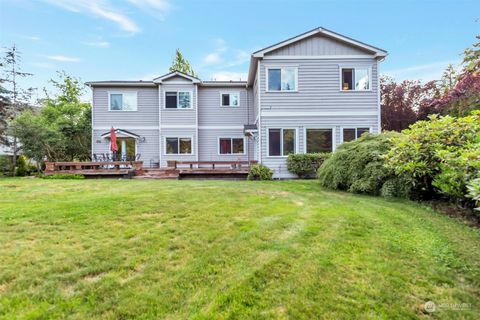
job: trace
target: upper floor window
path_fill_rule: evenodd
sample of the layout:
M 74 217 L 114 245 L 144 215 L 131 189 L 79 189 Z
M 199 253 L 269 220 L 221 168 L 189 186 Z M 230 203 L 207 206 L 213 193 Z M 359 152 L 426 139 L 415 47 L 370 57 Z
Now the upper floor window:
M 192 154 L 192 140 L 191 138 L 183 137 L 166 137 L 165 140 L 165 153 L 168 154 Z
M 295 153 L 296 147 L 296 129 L 287 129 L 280 128 L 276 129 L 268 129 L 268 152 L 269 156 L 287 156 L 291 154 Z
M 363 91 L 371 89 L 370 78 L 370 68 L 364 67 L 357 67 L 355 68 L 341 68 L 341 79 L 342 77 L 341 89 L 344 91 Z
M 127 93 L 109 93 L 109 110 L 112 111 L 137 111 L 137 93 L 135 92 L 129 92 Z
M 165 108 L 174 109 L 190 109 L 192 108 L 192 104 L 191 93 L 190 91 L 167 91 L 165 94 Z
M 315 128 L 313 129 L 306 129 L 306 153 L 310 153 L 329 152 L 333 151 L 333 129 L 319 129 Z
M 268 68 L 267 71 L 268 87 L 268 91 L 297 91 L 297 68 Z
M 224 107 L 238 107 L 240 103 L 239 94 L 240 93 L 221 93 L 221 106 Z
M 219 154 L 244 154 L 244 138 L 219 138 Z
M 359 138 L 363 133 L 368 132 L 371 130 L 368 128 L 343 128 L 343 133 L 342 131 L 343 138 L 343 142 L 346 142 L 355 140 Z

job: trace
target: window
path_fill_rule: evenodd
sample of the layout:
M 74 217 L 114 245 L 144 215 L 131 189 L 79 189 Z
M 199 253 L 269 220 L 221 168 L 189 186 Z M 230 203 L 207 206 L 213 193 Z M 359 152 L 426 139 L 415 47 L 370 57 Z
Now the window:
M 267 68 L 268 84 L 268 91 L 297 91 L 297 68 Z
M 359 138 L 363 133 L 371 131 L 368 129 L 370 128 L 344 128 L 343 131 L 343 142 L 346 142 L 355 140 Z
M 290 154 L 295 153 L 296 145 L 296 129 L 269 129 L 268 136 L 269 156 L 287 156 Z
M 219 138 L 219 153 L 222 154 L 244 154 L 244 138 Z
M 167 137 L 165 140 L 166 142 L 166 154 L 192 154 L 192 143 L 191 138 Z
M 221 96 L 221 106 L 228 107 L 238 107 L 239 105 L 239 93 L 222 93 Z
M 370 90 L 370 68 L 341 68 L 341 75 L 342 79 L 341 88 L 344 91 L 361 91 Z
M 167 91 L 165 94 L 165 108 L 172 109 L 190 109 L 192 108 L 191 103 L 191 92 L 187 91 Z
M 136 111 L 137 109 L 137 93 L 135 92 L 130 92 L 128 93 L 110 93 L 109 96 L 109 110 L 112 111 Z
M 333 150 L 333 134 L 332 129 L 306 129 L 306 153 L 330 152 Z

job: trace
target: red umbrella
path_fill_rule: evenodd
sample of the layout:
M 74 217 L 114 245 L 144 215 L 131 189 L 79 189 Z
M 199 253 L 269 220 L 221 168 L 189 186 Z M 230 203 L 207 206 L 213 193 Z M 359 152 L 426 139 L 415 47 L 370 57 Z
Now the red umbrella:
M 111 142 L 110 150 L 114 153 L 116 153 L 118 151 L 117 140 L 115 130 L 112 126 L 110 134 Z

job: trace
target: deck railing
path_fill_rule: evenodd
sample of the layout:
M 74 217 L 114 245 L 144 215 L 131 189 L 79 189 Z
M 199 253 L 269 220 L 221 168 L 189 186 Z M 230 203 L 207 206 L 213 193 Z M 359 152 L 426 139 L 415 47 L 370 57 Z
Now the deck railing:
M 183 169 L 187 168 L 192 169 L 209 169 L 214 170 L 218 169 L 241 170 L 249 169 L 251 165 L 256 164 L 258 161 L 167 161 L 167 166 L 171 168 L 179 169 Z
M 46 168 L 44 173 L 47 175 L 58 173 L 65 173 L 89 175 L 99 175 L 122 174 L 126 174 L 132 170 L 141 170 L 143 166 L 143 161 L 99 161 L 97 162 L 45 162 Z

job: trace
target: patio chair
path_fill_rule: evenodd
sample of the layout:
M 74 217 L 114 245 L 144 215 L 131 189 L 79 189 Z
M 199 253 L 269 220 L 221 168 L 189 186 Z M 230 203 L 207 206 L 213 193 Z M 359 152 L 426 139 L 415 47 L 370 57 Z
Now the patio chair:
M 139 153 L 138 152 L 135 156 L 134 161 L 139 161 L 141 157 L 141 154 Z

